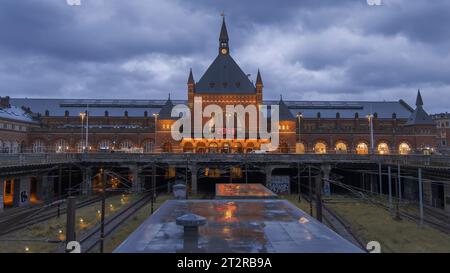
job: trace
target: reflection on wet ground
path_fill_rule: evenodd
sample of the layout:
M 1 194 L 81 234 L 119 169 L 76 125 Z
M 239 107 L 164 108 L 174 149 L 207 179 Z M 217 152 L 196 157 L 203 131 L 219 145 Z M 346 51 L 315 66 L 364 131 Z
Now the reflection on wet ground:
M 220 199 L 227 198 L 229 199 L 232 198 L 238 199 L 243 198 L 249 199 L 256 198 L 266 198 L 268 199 L 277 198 L 277 195 L 265 187 L 261 184 L 255 184 L 252 183 L 248 184 L 216 184 L 216 198 Z
M 207 224 L 199 227 L 198 247 L 191 252 L 219 252 L 252 253 L 279 252 L 283 253 L 292 252 L 361 252 L 359 249 L 287 201 L 283 200 L 170 200 L 165 203 L 114 251 L 131 253 L 144 252 L 178 252 L 187 251 L 183 248 L 184 236 L 183 227 L 176 225 L 176 218 L 188 213 L 192 213 L 206 218 Z

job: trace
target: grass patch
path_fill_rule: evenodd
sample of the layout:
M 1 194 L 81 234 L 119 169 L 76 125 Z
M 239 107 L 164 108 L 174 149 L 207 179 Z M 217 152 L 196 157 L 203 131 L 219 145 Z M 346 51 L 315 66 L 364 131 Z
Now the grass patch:
M 347 202 L 335 202 L 325 204 L 336 212 L 342 217 L 347 220 L 356 234 L 365 241 L 377 241 L 381 243 L 382 252 L 420 252 L 424 253 L 433 252 L 450 252 L 450 236 L 426 225 L 421 227 L 417 223 L 407 219 L 403 219 L 399 221 L 394 220 L 388 211 L 380 207 L 362 202 L 354 202 L 350 200 Z
M 47 240 L 65 240 L 66 219 L 66 215 L 62 214 L 60 218 L 53 218 L 45 222 L 32 225 L 12 233 L 5 235 L 0 238 L 0 253 L 47 253 L 52 251 L 61 246 L 63 243 L 48 243 Z M 78 239 L 86 231 L 95 226 L 100 222 L 100 217 L 101 201 L 95 203 L 77 210 L 76 215 L 77 222 L 76 229 Z M 129 203 L 140 197 L 140 195 L 118 195 L 110 197 L 106 201 L 106 206 L 105 217 L 107 218 L 111 215 L 119 211 Z M 84 196 L 79 199 L 83 200 Z

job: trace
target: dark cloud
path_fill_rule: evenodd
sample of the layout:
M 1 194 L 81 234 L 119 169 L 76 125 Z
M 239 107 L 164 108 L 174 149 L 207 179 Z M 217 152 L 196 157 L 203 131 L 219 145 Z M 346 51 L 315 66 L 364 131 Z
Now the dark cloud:
M 244 71 L 255 77 L 258 68 L 262 70 L 266 98 L 275 99 L 282 91 L 288 99 L 324 100 L 396 100 L 402 98 L 413 104 L 417 88 L 422 88 L 427 109 L 433 112 L 447 110 L 448 105 L 441 100 L 450 92 L 449 48 L 450 44 L 450 2 L 446 0 L 382 0 L 383 7 L 369 7 L 364 0 L 302 0 L 267 1 L 155 0 L 82 0 L 81 7 L 69 7 L 64 0 L 1 0 L 0 8 L 0 94 L 18 97 L 165 98 L 169 92 L 176 98 L 186 98 L 187 70 L 192 67 L 197 81 L 206 69 L 217 53 L 220 12 L 225 11 L 230 34 L 231 52 Z

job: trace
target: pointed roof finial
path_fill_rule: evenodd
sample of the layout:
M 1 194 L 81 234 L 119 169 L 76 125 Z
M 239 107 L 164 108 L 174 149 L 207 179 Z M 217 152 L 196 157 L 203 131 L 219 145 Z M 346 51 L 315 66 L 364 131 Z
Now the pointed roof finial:
M 256 84 L 264 85 L 263 84 L 261 76 L 259 68 L 258 71 L 256 80 Z
M 422 107 L 423 105 L 423 101 L 420 91 L 420 90 L 419 88 L 417 95 L 416 102 L 416 106 L 418 107 Z
M 190 68 L 190 71 L 188 79 L 188 84 L 195 84 L 194 77 L 193 78 L 192 68 Z
M 223 20 L 222 24 L 219 40 L 221 42 L 227 42 L 229 41 L 227 29 L 225 21 L 225 16 L 223 11 L 222 14 Z

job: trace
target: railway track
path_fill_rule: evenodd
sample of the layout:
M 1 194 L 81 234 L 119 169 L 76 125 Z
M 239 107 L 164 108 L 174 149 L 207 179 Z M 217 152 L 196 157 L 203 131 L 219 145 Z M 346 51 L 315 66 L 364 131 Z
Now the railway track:
M 67 208 L 63 204 L 65 203 L 65 199 L 64 199 L 49 205 L 30 208 L 17 214 L 10 215 L 5 217 L 1 219 L 0 224 L 0 236 L 3 236 L 27 227 L 33 225 L 43 222 L 61 215 L 65 214 Z M 101 201 L 101 197 L 94 197 L 77 203 L 77 209 L 85 207 L 95 203 Z M 59 208 L 57 207 L 59 202 Z
M 356 246 L 365 251 L 367 251 L 364 242 L 357 236 L 353 232 L 350 225 L 331 209 L 323 205 L 322 208 L 322 215 L 325 222 L 329 227 L 344 238 L 349 241 Z M 310 202 L 308 196 L 304 195 L 301 197 L 308 202 Z
M 124 223 L 128 219 L 138 211 L 144 206 L 151 200 L 151 194 L 149 193 L 139 199 L 135 201 L 119 212 L 105 219 L 104 234 L 104 238 L 108 237 L 112 233 Z M 91 229 L 86 233 L 82 235 L 80 239 L 78 240 L 81 246 L 81 250 L 83 253 L 90 252 L 100 241 L 100 223 L 97 226 Z M 58 251 L 59 252 L 63 251 L 60 248 Z

